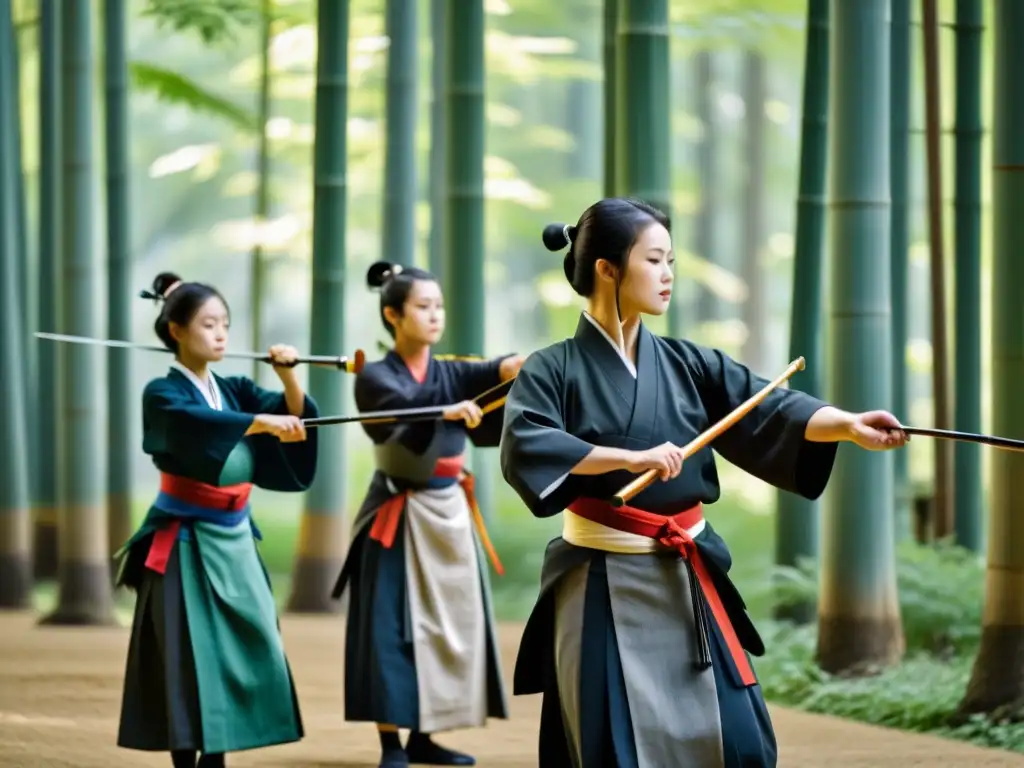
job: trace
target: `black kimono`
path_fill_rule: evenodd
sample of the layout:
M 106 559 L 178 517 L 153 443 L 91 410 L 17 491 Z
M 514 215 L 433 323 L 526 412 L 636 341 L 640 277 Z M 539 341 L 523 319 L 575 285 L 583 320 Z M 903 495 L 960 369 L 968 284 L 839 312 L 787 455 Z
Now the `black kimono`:
M 777 748 L 770 719 L 747 654 L 763 655 L 763 644 L 727 574 L 732 562 L 726 545 L 703 518 L 700 505 L 714 503 L 721 495 L 711 447 L 687 459 L 677 479 L 655 482 L 628 503 L 640 515 L 667 522 L 656 538 L 672 547 L 654 545 L 653 540 L 593 525 L 592 512 L 637 476 L 624 470 L 588 477 L 569 473 L 596 445 L 642 451 L 668 441 L 684 445 L 769 383 L 722 353 L 688 342 L 655 336 L 640 326 L 635 372 L 597 323 L 584 313 L 574 337 L 534 353 L 524 364 L 507 400 L 501 445 L 502 475 L 538 518 L 566 511 L 563 536 L 550 541 L 545 557 L 540 595 L 526 627 L 515 669 L 514 694 L 544 693 L 540 740 L 540 768 L 604 766 L 612 753 L 619 768 L 659 767 L 744 768 L 776 766 Z M 812 499 L 823 493 L 835 459 L 836 445 L 811 443 L 803 439 L 807 421 L 825 403 L 794 390 L 777 390 L 712 445 L 723 457 L 768 483 Z M 689 528 L 668 530 L 668 518 L 679 514 Z M 624 510 L 597 509 L 608 521 L 620 519 Z
M 337 599 L 350 584 L 345 667 L 345 719 L 383 723 L 430 733 L 483 725 L 488 717 L 507 718 L 507 705 L 502 680 L 486 567 L 482 562 L 481 544 L 489 544 L 472 493 L 472 477 L 462 468 L 466 434 L 478 446 L 497 447 L 502 419 L 501 408 L 487 415 L 476 429 L 468 430 L 463 422 L 432 420 L 400 424 L 363 424 L 373 444 L 377 467 L 354 524 L 350 549 L 333 594 Z M 499 384 L 499 360 L 475 362 L 429 360 L 424 381 L 417 381 L 400 356 L 391 351 L 379 362 L 367 364 L 355 381 L 355 401 L 360 412 L 449 405 L 470 399 Z

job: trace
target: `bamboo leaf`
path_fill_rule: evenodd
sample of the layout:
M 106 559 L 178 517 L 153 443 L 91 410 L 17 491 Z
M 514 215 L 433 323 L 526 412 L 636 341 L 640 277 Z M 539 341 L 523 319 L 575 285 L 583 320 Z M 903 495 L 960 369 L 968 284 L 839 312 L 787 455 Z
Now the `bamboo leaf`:
M 207 44 L 236 40 L 235 28 L 254 25 L 262 20 L 261 11 L 255 0 L 149 0 L 140 15 L 154 19 L 158 26 L 172 28 L 178 32 L 195 32 Z
M 194 81 L 179 73 L 161 68 L 145 62 L 134 61 L 128 64 L 134 86 L 139 92 L 147 92 L 168 103 L 186 106 L 198 113 L 203 113 L 219 117 L 248 132 L 256 132 L 257 122 L 254 116 L 244 109 L 230 101 L 204 88 Z

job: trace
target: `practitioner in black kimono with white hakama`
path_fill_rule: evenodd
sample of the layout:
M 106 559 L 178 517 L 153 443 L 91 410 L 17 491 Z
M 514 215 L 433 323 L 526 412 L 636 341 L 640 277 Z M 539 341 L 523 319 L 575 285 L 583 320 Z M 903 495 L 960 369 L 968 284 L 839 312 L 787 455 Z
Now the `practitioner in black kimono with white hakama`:
M 405 423 L 362 423 L 371 440 L 377 467 L 353 527 L 350 550 L 333 594 L 337 598 L 350 586 L 345 663 L 345 718 L 378 724 L 382 748 L 381 767 L 390 768 L 412 764 L 474 765 L 474 758 L 435 744 L 429 734 L 484 725 L 487 717 L 507 718 L 507 705 L 502 680 L 484 551 L 501 572 L 473 496 L 472 477 L 463 466 L 466 437 L 479 447 L 497 447 L 503 418 L 500 407 L 485 415 L 473 398 L 516 376 L 523 358 L 513 356 L 478 362 L 432 358 L 431 349 L 444 331 L 443 297 L 435 277 L 423 270 L 380 262 L 369 268 L 368 285 L 381 291 L 381 318 L 395 345 L 382 360 L 366 365 L 355 381 L 355 400 L 360 413 L 435 406 L 445 407 L 443 418 Z M 404 749 L 399 739 L 398 727 L 411 730 Z
M 716 501 L 721 493 L 711 447 L 683 461 L 680 448 L 769 384 L 723 353 L 686 341 L 655 336 L 642 325 L 640 315 L 662 315 L 668 308 L 673 280 L 673 251 L 667 216 L 640 201 L 606 198 L 586 210 L 576 226 L 552 225 L 545 229 L 544 242 L 551 251 L 569 246 L 563 270 L 576 292 L 590 300 L 573 337 L 532 354 L 521 369 L 507 399 L 500 455 L 504 477 L 538 518 L 563 513 L 563 532 L 546 549 L 540 594 L 525 631 L 515 669 L 514 694 L 544 693 L 539 751 L 541 768 L 748 768 L 776 766 L 778 745 L 748 654 L 763 655 L 764 646 L 727 574 L 732 562 L 727 546 L 702 516 L 702 505 Z M 724 458 L 772 485 L 814 500 L 823 493 L 841 440 L 873 451 L 900 446 L 908 439 L 888 412 L 846 413 L 798 391 L 777 389 L 712 444 Z M 639 473 L 655 469 L 661 478 L 618 509 L 606 502 Z

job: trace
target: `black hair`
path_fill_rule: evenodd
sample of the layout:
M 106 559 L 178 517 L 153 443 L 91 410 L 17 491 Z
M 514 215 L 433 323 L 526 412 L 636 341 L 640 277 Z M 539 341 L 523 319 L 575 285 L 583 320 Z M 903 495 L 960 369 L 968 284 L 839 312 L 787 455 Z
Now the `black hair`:
M 154 278 L 150 290 L 141 290 L 139 296 L 163 305 L 155 322 L 154 329 L 156 334 L 168 349 L 177 354 L 179 346 L 169 331 L 171 322 L 184 327 L 191 322 L 201 307 L 212 297 L 219 298 L 231 315 L 227 302 L 217 289 L 209 285 L 196 282 L 186 282 L 174 273 L 161 272 Z
M 380 289 L 380 314 L 383 325 L 393 339 L 396 331 L 385 317 L 385 309 L 391 307 L 400 317 L 415 281 L 428 281 L 437 282 L 436 277 L 428 271 L 415 267 L 379 261 L 370 266 L 367 273 L 367 286 L 372 289 Z
M 598 259 L 603 259 L 620 269 L 620 281 L 628 255 L 641 233 L 656 222 L 671 231 L 670 218 L 663 212 L 643 201 L 629 198 L 605 198 L 595 203 L 584 211 L 576 225 L 550 224 L 543 229 L 542 240 L 549 251 L 558 252 L 568 245 L 569 250 L 564 259 L 563 267 L 566 278 L 577 294 L 589 298 L 595 289 L 595 265 Z

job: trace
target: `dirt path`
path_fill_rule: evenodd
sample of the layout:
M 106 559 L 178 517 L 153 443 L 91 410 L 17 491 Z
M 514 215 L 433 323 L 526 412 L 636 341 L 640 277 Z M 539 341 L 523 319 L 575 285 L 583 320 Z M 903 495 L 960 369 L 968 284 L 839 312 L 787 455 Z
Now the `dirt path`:
M 40 629 L 27 614 L 0 614 L 0 767 L 11 768 L 138 766 L 170 766 L 167 755 L 136 753 L 116 748 L 115 742 L 127 633 L 124 629 Z M 376 764 L 376 737 L 371 727 L 346 725 L 342 718 L 341 640 L 344 628 L 339 618 L 285 618 L 283 624 L 308 736 L 295 745 L 233 755 L 228 759 L 231 766 L 287 766 L 313 768 L 370 768 Z M 1024 766 L 1024 757 L 922 736 L 906 734 L 777 708 L 772 708 L 782 752 L 781 766 L 797 768 L 874 768 L 923 766 Z M 475 754 L 481 767 L 524 768 L 536 766 L 535 743 L 540 697 L 511 697 L 512 720 L 492 723 L 489 728 L 452 734 L 444 741 Z M 502 628 L 502 645 L 508 677 L 521 628 L 510 625 Z

